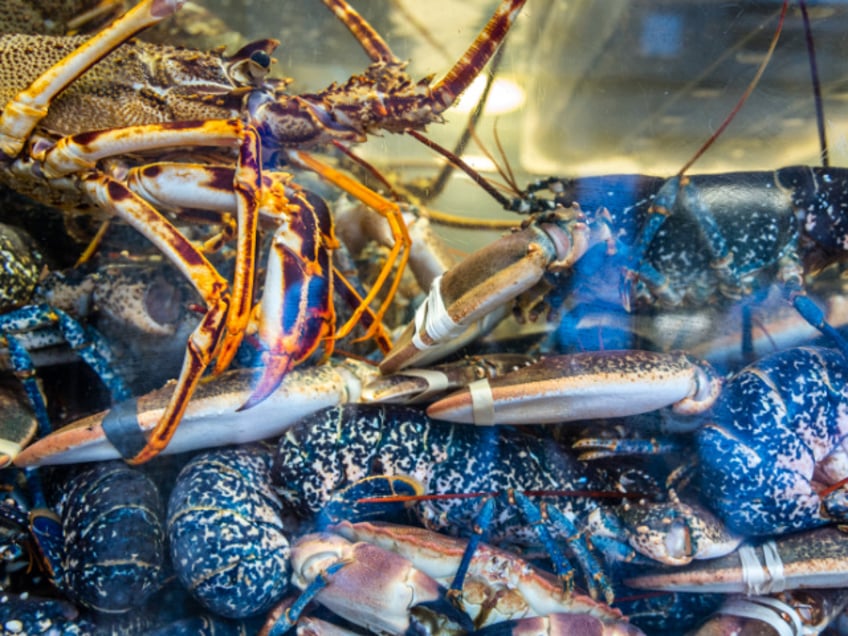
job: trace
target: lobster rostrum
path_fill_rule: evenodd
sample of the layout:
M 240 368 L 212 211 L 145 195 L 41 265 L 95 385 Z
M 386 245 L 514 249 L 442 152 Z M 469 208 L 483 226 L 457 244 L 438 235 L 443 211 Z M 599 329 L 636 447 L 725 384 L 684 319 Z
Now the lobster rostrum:
M 175 392 L 154 433 L 125 450 L 133 462 L 147 461 L 167 444 L 203 371 L 214 358 L 217 373 L 227 367 L 251 321 L 263 346 L 266 372 L 245 405 L 254 405 L 268 395 L 291 367 L 311 355 L 323 341 L 330 350 L 333 337 L 345 336 L 369 311 L 368 306 L 385 285 L 389 293 L 372 319 L 369 335 L 381 335 L 379 324 L 398 282 L 388 282 L 395 260 L 402 269 L 410 242 L 395 206 L 302 151 L 332 141 L 360 141 L 376 129 L 398 132 L 435 122 L 477 74 L 506 34 L 524 0 L 505 0 L 468 52 L 437 85 L 412 81 L 381 38 L 344 1 L 328 0 L 327 4 L 355 35 L 373 61 L 366 73 L 312 95 L 288 95 L 285 80 L 267 79 L 274 42 L 266 39 L 246 46 L 231 57 L 129 42 L 129 37 L 180 9 L 180 0 L 145 0 L 90 39 L 13 35 L 0 37 L 0 54 L 7 77 L 2 81 L 6 105 L 0 120 L 0 151 L 4 156 L 0 179 L 16 190 L 62 208 L 102 212 L 122 219 L 143 234 L 191 281 L 206 305 L 206 314 L 191 335 Z M 280 155 L 354 194 L 389 219 L 396 242 L 387 264 L 345 325 L 336 330 L 332 298 L 334 276 L 329 254 L 335 243 L 330 215 L 323 203 L 294 184 L 290 175 L 273 169 Z M 163 213 L 189 214 L 199 209 L 225 225 L 225 234 L 236 235 L 235 279 L 229 283 Z M 262 303 L 252 311 L 257 227 L 263 224 L 275 230 Z M 145 165 L 137 160 L 138 154 L 198 146 L 214 148 L 214 162 L 163 162 Z

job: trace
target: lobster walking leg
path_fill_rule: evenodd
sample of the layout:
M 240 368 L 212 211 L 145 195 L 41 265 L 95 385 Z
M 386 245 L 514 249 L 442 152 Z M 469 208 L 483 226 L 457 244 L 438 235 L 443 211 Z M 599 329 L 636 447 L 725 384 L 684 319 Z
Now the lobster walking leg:
M 380 272 L 371 289 L 346 323 L 337 330 L 335 337 L 341 338 L 347 335 L 360 320 L 366 309 L 382 289 L 395 263 L 397 263 L 397 271 L 371 325 L 367 329 L 366 338 L 373 336 L 400 284 L 400 275 L 404 270 L 409 257 L 409 250 L 411 246 L 411 239 L 399 206 L 343 174 L 320 162 L 306 153 L 293 151 L 289 154 L 298 161 L 338 187 L 360 200 L 386 219 L 394 239 L 394 244 L 387 257 L 387 262 Z
M 40 120 L 44 118 L 53 99 L 66 87 L 93 65 L 132 36 L 177 11 L 185 0 L 144 0 L 111 25 L 90 39 L 68 56 L 52 67 L 6 105 L 0 120 L 0 150 L 8 156 L 15 156 L 22 150 L 25 142 Z
M 122 218 L 150 240 L 190 279 L 207 306 L 207 315 L 191 336 L 177 386 L 168 408 L 143 449 L 135 449 L 131 462 L 137 463 L 149 460 L 167 445 L 183 413 L 188 400 L 201 376 L 224 342 L 227 355 L 233 355 L 246 325 L 252 296 L 252 275 L 261 180 L 259 139 L 255 131 L 234 120 L 206 122 L 152 125 L 109 130 L 101 133 L 80 134 L 65 138 L 43 153 L 44 170 L 51 176 L 59 176 L 92 166 L 99 159 L 128 151 L 184 145 L 239 145 L 239 164 L 227 189 L 233 194 L 239 222 L 236 261 L 235 298 L 229 295 L 227 282 L 189 241 L 168 221 L 139 195 L 109 176 L 94 172 L 82 179 L 82 188 L 105 209 Z M 234 305 L 236 310 L 226 323 L 229 310 Z

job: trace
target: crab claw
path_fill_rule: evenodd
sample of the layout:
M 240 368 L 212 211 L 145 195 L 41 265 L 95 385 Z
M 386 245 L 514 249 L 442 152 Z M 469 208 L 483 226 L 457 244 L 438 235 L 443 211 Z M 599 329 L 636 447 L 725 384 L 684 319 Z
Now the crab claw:
M 683 353 L 657 353 L 642 351 L 623 350 L 552 356 L 499 378 L 481 380 L 431 405 L 426 412 L 433 418 L 462 423 L 489 424 L 539 424 L 636 415 L 671 405 L 677 413 L 694 414 L 709 409 L 720 393 L 721 380 L 708 364 L 694 359 Z
M 319 533 L 303 536 L 292 548 L 292 581 L 302 589 L 307 590 L 312 582 L 324 577 L 327 585 L 315 597 L 321 604 L 356 624 L 381 633 L 405 633 L 410 627 L 410 610 L 419 605 L 440 605 L 449 611 L 450 607 L 444 596 L 445 591 L 434 579 L 415 568 L 409 560 L 392 552 L 364 542 L 352 543 L 340 535 L 329 533 Z M 336 569 L 339 563 L 346 564 Z
M 248 413 L 238 409 L 254 386 L 255 371 L 248 369 L 232 371 L 200 384 L 189 404 L 182 422 L 164 453 L 174 453 L 259 440 L 277 435 L 299 419 L 322 408 L 358 400 L 362 384 L 376 375 L 376 368 L 351 359 L 337 364 L 326 364 L 292 371 L 270 397 Z M 121 458 L 121 454 L 110 440 L 104 428 L 104 422 L 110 414 L 121 413 L 118 408 L 87 417 L 54 432 L 24 449 L 14 460 L 19 467 L 99 461 Z M 122 406 L 129 417 L 119 416 L 130 429 L 143 435 L 153 429 L 174 388 L 172 384 Z
M 478 628 L 524 616 L 540 616 L 558 612 L 568 612 L 578 615 L 592 615 L 605 623 L 615 623 L 623 618 L 620 611 L 579 592 L 566 593 L 560 580 L 547 572 L 537 569 L 523 559 L 508 552 L 481 542 L 477 547 L 470 561 L 462 589 L 460 605 L 473 619 Z M 352 523 L 345 521 L 330 528 L 351 541 L 363 541 L 396 553 L 412 562 L 416 568 L 446 587 L 454 581 L 468 544 L 468 540 L 441 534 L 423 528 L 376 522 Z

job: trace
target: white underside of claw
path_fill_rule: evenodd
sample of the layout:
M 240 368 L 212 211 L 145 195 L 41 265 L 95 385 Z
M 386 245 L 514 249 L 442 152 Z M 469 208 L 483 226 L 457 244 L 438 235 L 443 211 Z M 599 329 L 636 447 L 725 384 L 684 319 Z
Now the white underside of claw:
M 171 441 L 162 453 L 177 453 L 204 448 L 246 443 L 276 436 L 300 419 L 322 408 L 359 400 L 361 385 L 376 376 L 376 369 L 364 363 L 348 361 L 338 364 L 329 364 L 294 370 L 287 375 L 278 389 L 267 399 L 251 409 L 237 411 L 251 391 L 256 370 L 239 370 L 226 373 L 200 385 L 189 404 L 185 414 Z M 14 461 L 20 466 L 35 466 L 112 460 L 121 457 L 106 437 L 101 424 L 107 412 L 101 412 L 78 421 L 54 432 L 23 450 Z M 170 385 L 139 398 L 137 408 L 139 425 L 144 433 L 151 431 L 159 419 L 172 389 Z

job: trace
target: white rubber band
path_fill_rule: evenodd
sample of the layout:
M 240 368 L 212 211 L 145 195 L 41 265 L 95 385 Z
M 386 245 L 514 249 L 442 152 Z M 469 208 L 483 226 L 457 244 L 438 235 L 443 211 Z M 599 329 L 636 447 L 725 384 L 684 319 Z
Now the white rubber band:
M 475 425 L 486 426 L 491 426 L 495 424 L 494 400 L 490 384 L 488 379 L 484 378 L 473 382 L 468 385 L 472 403 L 472 420 Z
M 759 560 L 756 549 L 749 545 L 743 545 L 737 551 L 742 569 L 742 580 L 745 585 L 746 594 L 750 596 L 757 596 L 785 591 L 786 579 L 784 573 L 784 567 L 776 543 L 770 540 L 761 545 L 763 553 L 763 563 Z
M 415 332 L 412 338 L 413 345 L 420 351 L 426 350 L 462 334 L 466 327 L 455 322 L 448 313 L 444 303 L 440 288 L 442 276 L 438 276 L 433 282 L 428 295 L 418 308 L 415 315 Z M 420 337 L 420 333 L 426 333 L 433 343 L 429 344 L 424 343 Z
M 779 636 L 797 636 L 803 633 L 803 624 L 800 617 L 795 609 L 786 603 L 770 597 L 755 597 L 751 598 L 733 597 L 725 602 L 717 613 L 727 615 L 756 620 L 772 627 Z M 791 623 L 787 621 L 787 617 Z
M 415 401 L 425 400 L 435 395 L 441 394 L 449 388 L 450 384 L 449 376 L 441 371 L 425 369 L 404 369 L 401 373 L 402 375 L 423 378 L 427 383 L 427 388 L 415 396 Z
M 749 545 L 745 544 L 738 548 L 737 553 L 740 560 L 742 571 L 742 581 L 745 586 L 745 591 L 748 596 L 756 596 L 764 594 L 766 585 L 767 577 L 762 565 L 759 560 L 755 548 Z
M 784 575 L 784 568 L 777 545 L 772 539 L 762 545 L 765 566 L 768 572 L 770 581 L 768 587 L 768 593 L 777 593 L 785 590 L 787 581 Z

